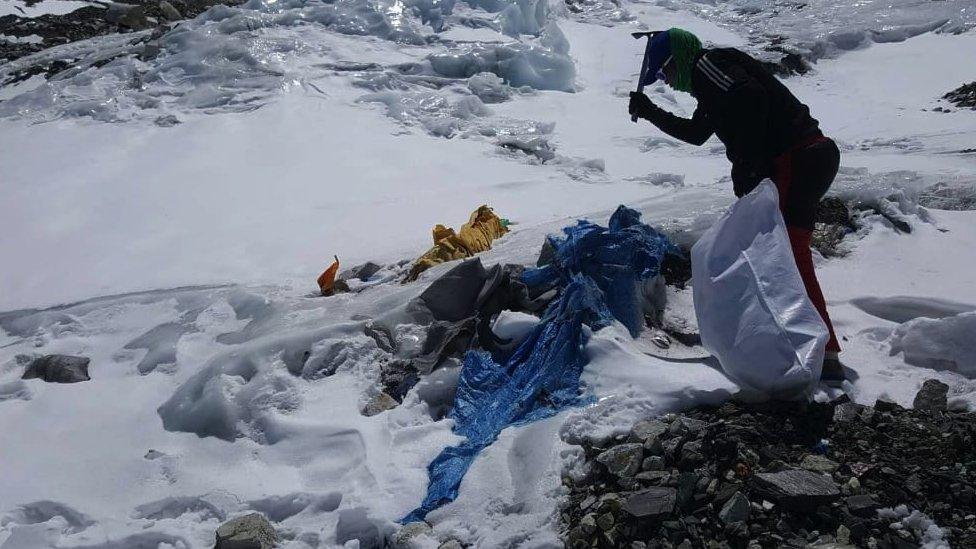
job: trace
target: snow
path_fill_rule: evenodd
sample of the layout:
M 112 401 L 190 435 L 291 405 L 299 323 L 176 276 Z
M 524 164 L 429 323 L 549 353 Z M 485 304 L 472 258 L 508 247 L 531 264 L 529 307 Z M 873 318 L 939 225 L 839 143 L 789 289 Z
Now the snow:
M 30 6 L 22 0 L 0 0 L 0 17 L 8 15 L 13 15 L 32 18 L 41 16 L 46 14 L 61 15 L 69 13 L 80 8 L 97 4 L 90 2 L 79 0 L 42 0 Z
M 976 111 L 934 112 L 942 94 L 968 80 L 976 33 L 951 33 L 972 23 L 971 7 L 955 2 L 847 5 L 819 0 L 801 11 L 828 14 L 813 21 L 792 9 L 772 13 L 761 3 L 574 3 L 575 12 L 555 2 L 252 1 L 242 7 L 217 7 L 160 38 L 160 55 L 102 62 L 117 53 L 143 53 L 149 31 L 64 44 L 0 67 L 0 81 L 36 60 L 69 60 L 78 67 L 46 82 L 40 77 L 0 88 L 0 258 L 0 366 L 0 547 L 210 547 L 220 521 L 254 510 L 273 520 L 286 548 L 330 547 L 351 536 L 384 536 L 426 493 L 428 463 L 443 449 L 458 442 L 448 419 L 459 368 L 452 363 L 424 378 L 395 409 L 366 418 L 360 411 L 376 395 L 380 362 L 397 358 L 363 333 L 372 322 L 390 328 L 405 355 L 418 350 L 425 332 L 404 313 L 407 302 L 450 265 L 433 268 L 411 285 L 392 282 L 397 266 L 362 284 L 362 293 L 317 298 L 314 279 L 336 253 L 345 267 L 367 260 L 390 264 L 417 256 L 429 246 L 433 224 L 459 225 L 484 202 L 515 223 L 483 260 L 534 264 L 545 236 L 583 216 L 603 224 L 618 204 L 628 204 L 687 246 L 732 201 L 724 150 L 714 138 L 700 149 L 670 140 L 646 124 L 632 124 L 625 110 L 643 49 L 629 31 L 682 25 L 712 43 L 752 48 L 754 33 L 780 27 L 792 46 L 818 61 L 813 72 L 787 82 L 844 150 L 835 192 L 883 211 L 861 217 L 867 228 L 847 238 L 848 256 L 817 262 L 846 361 L 861 377 L 847 389 L 855 401 L 870 404 L 881 395 L 908 406 L 924 379 L 949 383 L 952 407 L 976 408 L 976 375 L 971 371 L 976 287 L 970 250 L 976 239 L 976 213 L 920 207 L 927 186 L 970 187 L 976 182 L 971 153 Z M 534 424 L 508 429 L 472 464 L 456 501 L 428 516 L 433 529 L 417 546 L 453 539 L 482 546 L 556 547 L 561 476 L 574 474 L 581 458 L 578 441 L 619 435 L 644 417 L 726 399 L 737 390 L 712 360 L 664 361 L 616 325 L 592 335 L 582 381 L 596 402 Z M 29 357 L 54 353 L 90 356 L 91 381 L 66 386 L 18 379 Z M 689 97 L 656 84 L 646 90 L 657 103 L 687 116 L 695 106 Z M 508 311 L 494 325 L 499 336 L 519 338 L 536 321 Z M 909 36 L 947 17 L 939 32 Z M 931 527 L 913 518 L 906 527 Z M 854 34 L 841 35 L 840 18 Z

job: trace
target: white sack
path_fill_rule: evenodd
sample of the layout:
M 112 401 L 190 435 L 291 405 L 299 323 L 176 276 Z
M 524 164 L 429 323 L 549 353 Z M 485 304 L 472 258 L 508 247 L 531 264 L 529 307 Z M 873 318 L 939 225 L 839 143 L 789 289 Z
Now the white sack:
M 807 295 L 793 256 L 784 221 L 778 207 L 778 192 L 773 183 L 767 180 L 760 184 L 753 192 L 737 201 L 701 238 L 692 249 L 692 263 L 694 304 L 703 344 L 719 361 L 725 373 L 743 389 L 783 398 L 802 395 L 819 380 L 828 332 L 826 326 Z

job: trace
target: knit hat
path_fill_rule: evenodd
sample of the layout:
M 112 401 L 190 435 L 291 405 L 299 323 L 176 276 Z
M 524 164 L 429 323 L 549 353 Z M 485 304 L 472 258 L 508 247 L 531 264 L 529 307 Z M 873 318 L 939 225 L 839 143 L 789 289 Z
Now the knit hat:
M 657 73 L 672 57 L 676 70 L 676 78 L 671 84 L 676 89 L 691 93 L 691 78 L 694 59 L 701 49 L 701 42 L 691 33 L 679 28 L 672 28 L 668 30 L 657 33 L 649 40 L 645 54 L 647 61 L 647 69 L 643 76 L 643 85 L 651 84 L 657 80 Z

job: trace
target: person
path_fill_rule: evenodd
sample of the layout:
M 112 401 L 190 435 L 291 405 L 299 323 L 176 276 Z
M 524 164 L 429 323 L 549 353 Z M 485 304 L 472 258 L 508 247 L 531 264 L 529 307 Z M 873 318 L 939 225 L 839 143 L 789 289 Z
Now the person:
M 826 324 L 829 334 L 821 379 L 826 385 L 839 386 L 845 379 L 845 370 L 839 359 L 840 346 L 827 311 L 824 297 L 816 276 L 810 246 L 818 204 L 834 180 L 839 164 L 839 151 L 834 141 L 824 136 L 807 106 L 802 103 L 756 59 L 734 48 L 703 48 L 698 38 L 688 31 L 674 28 L 653 35 L 648 46 L 644 84 L 661 79 L 672 88 L 692 94 L 698 103 L 691 119 L 678 117 L 658 107 L 643 93 L 631 91 L 629 106 L 631 116 L 647 120 L 670 136 L 695 145 L 702 145 L 713 133 L 725 144 L 727 157 L 732 163 L 731 176 L 736 197 L 747 195 L 766 177 L 776 184 L 793 254 L 807 293 Z

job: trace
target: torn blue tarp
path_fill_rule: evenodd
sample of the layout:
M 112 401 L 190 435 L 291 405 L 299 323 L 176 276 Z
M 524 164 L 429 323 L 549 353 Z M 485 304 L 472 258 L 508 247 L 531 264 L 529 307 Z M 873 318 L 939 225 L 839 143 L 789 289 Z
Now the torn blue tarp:
M 454 432 L 466 438 L 460 445 L 446 449 L 428 466 L 429 480 L 428 493 L 421 506 L 402 519 L 402 523 L 423 520 L 429 512 L 455 499 L 462 479 L 479 451 L 492 443 L 505 427 L 527 423 L 553 415 L 563 408 L 586 402 L 579 385 L 580 375 L 587 362 L 584 350 L 586 339 L 585 324 L 595 331 L 607 326 L 616 318 L 638 332 L 643 319 L 634 324 L 632 316 L 643 312 L 636 289 L 637 281 L 658 275 L 664 254 L 676 249 L 664 236 L 640 222 L 638 213 L 622 206 L 611 217 L 609 230 L 585 221 L 564 230 L 566 238 L 551 240 L 557 250 L 553 263 L 543 268 L 528 270 L 523 277 L 528 285 L 545 284 L 563 287 L 560 296 L 550 305 L 541 321 L 527 338 L 502 365 L 486 351 L 469 351 L 465 357 L 451 417 L 455 422 Z
M 644 324 L 642 301 L 639 294 L 639 283 L 658 275 L 665 254 L 681 254 L 680 250 L 664 235 L 640 221 L 640 213 L 621 205 L 611 217 L 608 229 L 581 219 L 577 225 L 563 229 L 564 237 L 549 236 L 549 241 L 555 251 L 553 261 L 544 267 L 526 270 L 522 279 L 530 288 L 560 282 L 564 283 L 576 273 L 584 274 L 593 280 L 604 293 L 607 305 L 614 316 L 626 326 L 633 337 L 638 335 Z

